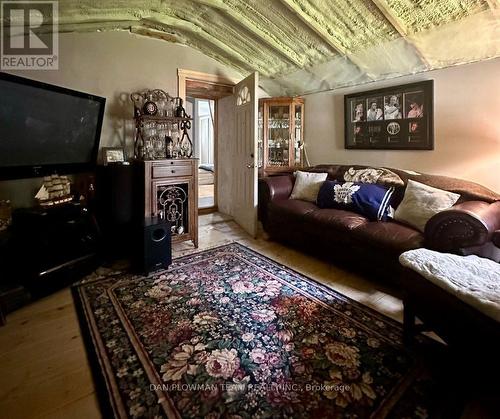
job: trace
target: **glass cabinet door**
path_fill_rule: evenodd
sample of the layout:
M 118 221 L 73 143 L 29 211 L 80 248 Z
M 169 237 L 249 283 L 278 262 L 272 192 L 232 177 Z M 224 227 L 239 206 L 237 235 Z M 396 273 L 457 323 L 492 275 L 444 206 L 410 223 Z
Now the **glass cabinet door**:
M 290 108 L 289 104 L 281 105 L 276 105 L 270 104 L 268 108 L 267 141 L 267 161 L 269 167 L 285 167 L 289 166 L 290 130 Z
M 259 100 L 258 119 L 258 154 L 259 176 L 265 176 L 290 171 L 302 166 L 304 135 L 304 102 L 303 98 L 283 97 L 278 98 L 264 98 Z
M 258 114 L 258 156 L 257 161 L 258 167 L 259 169 L 263 167 L 264 145 L 264 117 L 263 102 L 259 103 Z
M 190 234 L 189 196 L 191 192 L 191 181 L 171 183 L 173 182 L 154 181 L 152 186 L 153 216 L 157 216 L 170 222 L 171 226 L 171 233 L 172 237 L 179 235 Z
M 293 104 L 294 114 L 294 134 L 293 138 L 294 142 L 293 147 L 294 152 L 293 161 L 294 166 L 301 166 L 301 149 L 303 142 L 303 104 Z

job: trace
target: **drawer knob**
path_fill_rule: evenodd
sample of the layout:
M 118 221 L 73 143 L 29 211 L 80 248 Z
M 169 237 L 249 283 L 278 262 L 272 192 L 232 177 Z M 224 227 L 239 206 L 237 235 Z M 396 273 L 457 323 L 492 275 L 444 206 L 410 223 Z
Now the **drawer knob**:
M 173 173 L 175 173 L 175 170 L 170 171 Z

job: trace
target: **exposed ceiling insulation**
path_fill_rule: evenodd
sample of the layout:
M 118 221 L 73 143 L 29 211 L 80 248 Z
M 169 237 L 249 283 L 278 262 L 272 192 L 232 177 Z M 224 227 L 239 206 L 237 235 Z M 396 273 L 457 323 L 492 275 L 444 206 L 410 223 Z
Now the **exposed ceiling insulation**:
M 87 31 L 127 30 L 133 33 L 191 46 L 246 75 L 254 71 L 259 71 L 263 88 L 273 95 L 285 94 L 292 95 L 325 90 L 491 58 L 500 57 L 500 0 L 196 0 L 66 0 L 59 2 L 59 24 L 61 32 Z

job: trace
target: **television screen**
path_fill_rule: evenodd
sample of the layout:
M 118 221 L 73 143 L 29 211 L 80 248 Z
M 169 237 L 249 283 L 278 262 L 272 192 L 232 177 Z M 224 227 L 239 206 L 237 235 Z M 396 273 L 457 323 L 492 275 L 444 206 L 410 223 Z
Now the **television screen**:
M 96 161 L 105 103 L 104 98 L 1 73 L 0 78 L 0 178 L 14 178 L 38 176 L 54 173 L 71 173 L 91 169 Z

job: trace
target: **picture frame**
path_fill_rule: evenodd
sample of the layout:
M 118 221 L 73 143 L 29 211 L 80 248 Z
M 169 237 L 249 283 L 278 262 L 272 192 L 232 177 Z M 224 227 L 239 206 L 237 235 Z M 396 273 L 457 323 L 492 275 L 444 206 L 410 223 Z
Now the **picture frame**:
M 109 164 L 121 163 L 125 162 L 125 152 L 123 148 L 117 147 L 102 147 L 103 162 L 105 166 Z
M 434 84 L 432 79 L 425 81 L 372 90 L 344 96 L 345 145 L 345 149 L 415 150 L 434 150 L 433 97 Z

